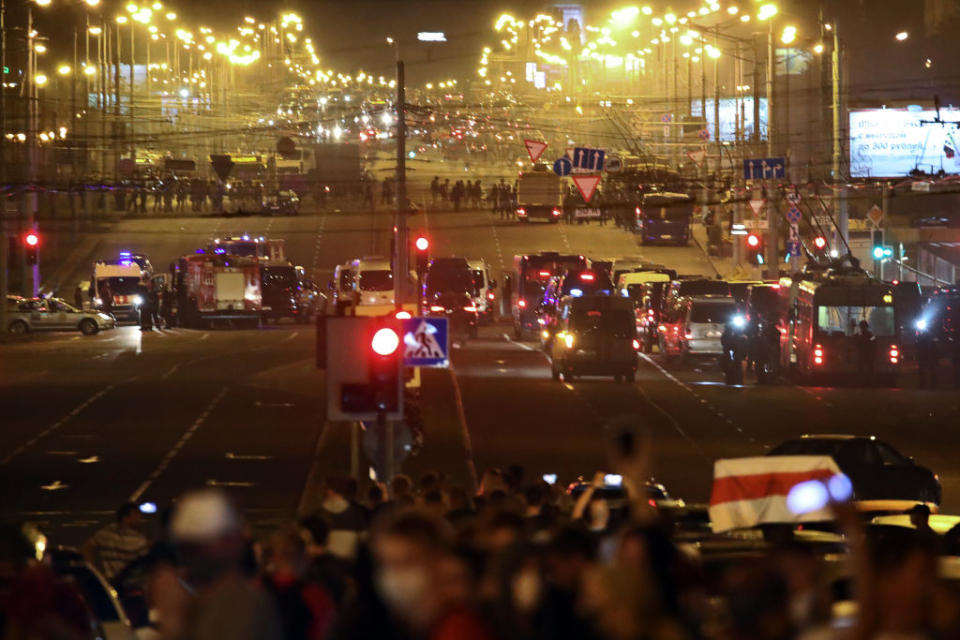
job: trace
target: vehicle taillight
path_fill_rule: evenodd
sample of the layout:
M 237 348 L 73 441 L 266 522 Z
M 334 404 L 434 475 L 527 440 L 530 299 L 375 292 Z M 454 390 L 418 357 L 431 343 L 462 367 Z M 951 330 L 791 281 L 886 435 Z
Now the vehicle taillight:
M 655 316 L 655 312 L 653 309 L 649 309 L 647 313 L 647 314 L 649 317 L 653 317 Z
M 550 270 L 539 270 L 538 275 L 542 278 L 548 278 L 552 275 Z
M 900 355 L 900 353 L 897 345 L 891 345 L 889 351 L 889 359 L 891 364 L 898 364 Z
M 638 217 L 641 213 L 641 208 L 639 207 L 635 207 L 635 213 Z
M 492 300 L 491 301 L 495 299 L 495 294 L 491 292 L 488 292 L 487 296 L 488 300 Z
M 478 308 L 474 305 L 468 305 L 463 307 L 463 310 L 469 312 L 476 312 Z
M 521 310 L 522 309 L 526 308 L 527 305 L 525 300 L 524 299 L 520 299 L 519 301 L 518 299 L 518 306 Z
M 594 274 L 590 273 L 582 273 L 581 272 L 580 277 L 581 280 L 591 282 L 595 280 L 595 278 Z
M 633 339 L 632 344 L 634 349 L 636 350 L 640 350 L 640 344 L 638 340 L 637 339 Z
M 552 209 L 551 213 L 554 217 L 558 217 L 562 214 L 561 213 L 560 209 L 556 208 L 554 208 L 555 209 Z
M 550 338 L 550 332 L 547 330 L 542 330 L 541 335 L 544 340 L 545 338 L 545 340 Z
M 441 312 L 445 311 L 445 307 L 444 307 L 440 305 L 431 305 L 430 307 L 430 311 L 433 312 Z
M 824 351 L 821 344 L 816 344 L 814 348 L 814 363 L 818 365 L 822 365 L 824 361 Z
M 665 333 L 667 329 L 665 325 L 661 324 L 659 325 L 658 326 L 658 331 L 662 333 Z
M 526 210 L 523 208 L 519 208 L 515 210 L 517 215 L 522 217 L 526 216 Z

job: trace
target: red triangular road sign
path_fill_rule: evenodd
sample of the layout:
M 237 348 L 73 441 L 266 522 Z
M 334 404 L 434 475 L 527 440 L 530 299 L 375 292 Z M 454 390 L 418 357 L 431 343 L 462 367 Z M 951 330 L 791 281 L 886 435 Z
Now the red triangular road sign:
M 601 179 L 601 176 L 597 175 L 580 175 L 578 176 L 572 176 L 572 180 L 586 203 L 589 203 L 592 198 Z
M 547 143 L 535 140 L 526 139 L 524 143 L 530 157 L 531 161 L 535 163 L 540 157 L 548 145 Z
M 755 216 L 758 215 L 763 208 L 765 204 L 765 199 L 752 199 L 748 202 Z

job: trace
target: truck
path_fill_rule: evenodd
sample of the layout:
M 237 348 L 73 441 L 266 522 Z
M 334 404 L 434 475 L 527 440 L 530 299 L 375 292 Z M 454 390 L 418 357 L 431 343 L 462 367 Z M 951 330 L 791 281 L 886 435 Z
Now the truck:
M 137 321 L 139 316 L 139 308 L 143 301 L 141 295 L 142 285 L 153 278 L 153 267 L 146 256 L 125 251 L 121 251 L 118 259 L 98 260 L 94 266 L 89 293 L 93 309 L 108 311 L 118 320 Z M 112 298 L 108 301 L 102 297 L 107 294 Z
M 555 223 L 559 221 L 562 214 L 562 193 L 560 177 L 551 172 L 534 170 L 527 172 L 520 172 L 517 183 L 517 193 L 516 214 L 518 219 L 525 222 L 535 218 L 544 219 L 551 223 Z
M 217 321 L 228 321 L 231 325 L 257 329 L 260 325 L 262 310 L 262 297 L 260 265 L 255 257 L 209 252 L 198 249 L 198 253 L 182 256 L 171 265 L 172 287 L 176 301 L 178 318 L 182 326 L 198 328 L 209 326 Z

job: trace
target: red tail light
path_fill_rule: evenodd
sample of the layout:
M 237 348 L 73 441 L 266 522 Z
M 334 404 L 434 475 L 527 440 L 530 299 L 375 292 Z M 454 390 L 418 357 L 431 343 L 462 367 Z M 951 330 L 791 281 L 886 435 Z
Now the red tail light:
M 550 271 L 546 270 L 539 270 L 538 275 L 542 278 L 548 278 L 552 275 Z
M 641 346 L 638 340 L 637 339 L 633 339 L 632 343 L 635 350 L 640 350 Z
M 440 305 L 431 305 L 430 307 L 430 311 L 433 312 L 441 312 L 445 311 L 445 307 L 444 307 Z
M 527 304 L 525 300 L 521 299 L 519 300 L 518 301 L 518 306 L 521 310 L 522 309 L 526 308 Z
M 521 217 L 522 217 L 526 216 L 526 210 L 523 208 L 519 208 L 516 210 L 516 214 Z
M 580 277 L 581 280 L 591 282 L 595 280 L 595 278 L 594 274 L 590 273 L 582 273 L 581 272 Z
M 889 352 L 889 360 L 891 364 L 898 364 L 900 355 L 899 349 L 897 345 L 891 345 Z
M 495 300 L 495 294 L 491 292 L 488 292 L 487 296 L 488 300 L 492 300 L 491 301 Z
M 818 365 L 822 365 L 824 361 L 824 351 L 821 344 L 816 344 L 814 347 L 814 363 Z
M 474 305 L 468 305 L 463 307 L 463 310 L 469 312 L 476 312 L 478 308 Z
M 558 217 L 562 214 L 561 213 L 560 209 L 556 208 L 554 208 L 551 213 L 554 217 Z

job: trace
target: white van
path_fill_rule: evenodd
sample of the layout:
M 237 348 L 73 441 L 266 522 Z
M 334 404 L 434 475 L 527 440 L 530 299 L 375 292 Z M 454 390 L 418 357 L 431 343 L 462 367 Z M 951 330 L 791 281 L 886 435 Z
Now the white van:
M 489 267 L 484 259 L 472 259 L 467 261 L 474 283 L 473 295 L 481 321 L 486 324 L 495 320 L 498 303 L 495 289 L 497 284 L 490 276 Z
M 723 353 L 721 339 L 726 323 L 738 313 L 738 306 L 734 297 L 724 296 L 698 296 L 690 298 L 686 308 L 683 355 L 695 356 L 700 355 L 718 355 Z
M 670 282 L 670 278 L 669 274 L 650 271 L 645 271 L 641 272 L 628 272 L 621 274 L 617 283 L 617 289 L 623 297 L 637 297 L 633 294 L 638 290 L 642 292 L 645 284 L 653 282 L 659 282 L 666 283 Z
M 391 305 L 395 303 L 394 292 L 394 275 L 392 271 L 391 262 L 385 258 L 364 258 L 357 261 L 353 289 L 357 307 L 383 305 Z

